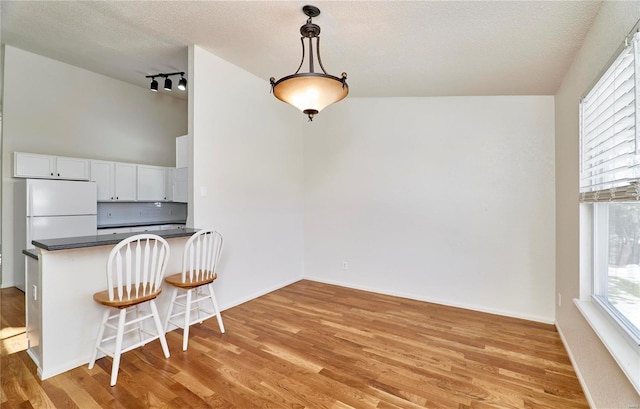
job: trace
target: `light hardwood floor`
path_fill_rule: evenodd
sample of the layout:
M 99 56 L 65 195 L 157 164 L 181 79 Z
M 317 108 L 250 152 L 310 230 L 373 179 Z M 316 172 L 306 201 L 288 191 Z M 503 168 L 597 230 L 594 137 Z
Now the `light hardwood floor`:
M 109 387 L 111 358 L 99 359 L 92 371 L 83 366 L 44 381 L 38 380 L 33 363 L 24 350 L 24 295 L 16 289 L 0 289 L 2 337 L 0 408 L 262 408 L 316 409 L 375 408 L 385 409 L 410 408 L 480 409 L 485 408 L 589 408 L 555 326 L 360 291 L 304 280 L 223 312 L 226 333 L 220 335 L 215 318 L 192 327 L 188 352 L 181 351 L 181 329 L 167 335 L 171 356 L 166 360 L 157 341 L 123 355 L 117 386 Z

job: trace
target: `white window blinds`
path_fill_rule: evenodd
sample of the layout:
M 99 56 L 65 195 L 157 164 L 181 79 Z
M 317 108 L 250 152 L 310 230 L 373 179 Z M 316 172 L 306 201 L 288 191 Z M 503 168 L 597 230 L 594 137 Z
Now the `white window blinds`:
M 580 189 L 582 201 L 638 200 L 640 190 L 636 189 L 636 181 L 640 180 L 640 151 L 638 117 L 638 109 L 640 88 L 637 84 L 640 79 L 639 36 L 637 32 L 613 63 L 587 95 L 582 100 L 580 106 L 581 160 Z

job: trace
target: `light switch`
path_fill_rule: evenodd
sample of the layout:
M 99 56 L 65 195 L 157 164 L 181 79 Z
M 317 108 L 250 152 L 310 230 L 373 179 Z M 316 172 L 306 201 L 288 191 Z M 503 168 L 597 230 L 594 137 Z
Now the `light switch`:
M 205 186 L 201 186 L 200 189 L 200 196 L 202 197 L 206 197 L 207 195 L 207 187 Z

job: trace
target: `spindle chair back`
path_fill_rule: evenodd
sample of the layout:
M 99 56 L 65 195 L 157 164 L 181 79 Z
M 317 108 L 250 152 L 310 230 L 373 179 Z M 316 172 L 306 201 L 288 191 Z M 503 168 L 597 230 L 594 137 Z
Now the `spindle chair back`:
M 111 387 L 116 384 L 121 354 L 145 344 L 156 339 L 160 340 L 165 357 L 170 357 L 162 325 L 154 299 L 161 293 L 161 287 L 169 258 L 170 249 L 166 240 L 154 234 L 138 234 L 127 238 L 118 243 L 110 252 L 107 262 L 107 289 L 93 295 L 94 300 L 105 307 L 98 335 L 88 368 L 93 368 L 99 351 L 113 358 L 111 378 Z M 143 322 L 148 319 L 153 320 L 153 326 L 144 326 Z M 144 311 L 142 307 L 148 304 L 150 311 Z M 123 346 L 126 334 L 127 345 Z M 132 329 L 124 330 L 133 325 Z
M 214 292 L 212 282 L 217 279 L 218 266 L 223 244 L 223 235 L 216 230 L 199 230 L 186 241 L 183 255 L 182 272 L 166 277 L 164 281 L 173 286 L 170 305 L 165 322 L 165 332 L 171 324 L 183 329 L 183 350 L 187 351 L 189 331 L 189 327 L 196 323 L 201 323 L 206 319 L 216 316 L 221 333 L 225 332 L 220 312 Z M 210 302 L 210 306 L 205 305 Z

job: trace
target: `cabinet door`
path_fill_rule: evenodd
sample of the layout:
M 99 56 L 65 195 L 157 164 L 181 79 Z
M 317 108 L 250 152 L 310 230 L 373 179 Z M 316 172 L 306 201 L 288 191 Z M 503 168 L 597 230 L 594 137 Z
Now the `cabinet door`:
M 173 201 L 187 203 L 188 201 L 188 168 L 179 168 L 174 170 L 173 191 Z
M 188 135 L 184 135 L 176 138 L 176 168 L 188 167 Z
M 41 296 L 38 260 L 25 255 L 25 279 L 26 277 L 25 290 L 26 324 L 25 332 L 27 340 L 27 347 L 38 368 L 42 368 L 42 352 L 41 348 L 42 320 L 41 321 L 42 313 Z
M 163 167 L 146 165 L 137 165 L 137 199 L 140 201 L 162 201 L 166 200 L 165 187 L 165 168 Z
M 165 192 L 166 200 L 169 201 L 173 201 L 174 199 L 174 182 L 175 168 L 168 167 L 166 168 L 165 169 Z
M 98 161 L 92 160 L 90 164 L 90 180 L 96 182 L 97 186 L 97 201 L 110 201 L 115 199 L 114 194 L 114 163 L 106 161 Z
M 136 164 L 122 163 L 115 162 L 115 177 L 114 182 L 115 196 L 115 200 L 126 201 L 136 201 Z
M 90 176 L 90 161 L 86 159 L 62 157 L 56 157 L 56 175 L 58 178 L 72 180 L 89 180 Z
M 33 178 L 53 178 L 55 170 L 55 156 L 18 152 L 14 152 L 14 177 Z

